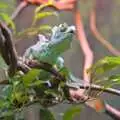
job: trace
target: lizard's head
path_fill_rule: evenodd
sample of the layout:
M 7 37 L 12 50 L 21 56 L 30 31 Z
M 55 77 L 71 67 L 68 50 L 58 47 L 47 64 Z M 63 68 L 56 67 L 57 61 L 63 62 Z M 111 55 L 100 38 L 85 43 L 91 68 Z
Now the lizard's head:
M 66 24 L 61 24 L 58 26 L 53 27 L 52 32 L 51 40 L 50 41 L 52 45 L 56 45 L 54 47 L 59 51 L 63 52 L 69 48 L 71 44 L 73 37 L 73 35 L 75 31 L 75 26 L 69 26 Z

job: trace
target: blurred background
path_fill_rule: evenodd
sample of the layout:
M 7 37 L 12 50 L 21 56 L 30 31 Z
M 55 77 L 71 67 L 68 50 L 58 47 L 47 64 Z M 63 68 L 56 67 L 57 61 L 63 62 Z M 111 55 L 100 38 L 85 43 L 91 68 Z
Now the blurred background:
M 93 35 L 89 27 L 90 20 L 89 22 L 90 13 L 94 6 L 96 5 L 96 10 L 97 14 L 96 19 L 97 17 L 97 27 L 100 32 L 104 37 L 107 40 L 111 43 L 118 49 L 119 49 L 120 42 L 119 37 L 120 39 L 120 16 L 119 12 L 120 8 L 120 0 L 78 0 L 78 5 L 83 21 L 86 35 L 89 43 L 94 53 L 94 62 L 104 57 L 105 56 L 112 55 Z M 80 47 L 80 44 L 76 37 L 74 37 L 74 40 L 72 44 L 72 48 L 64 54 L 65 63 L 68 68 L 73 72 L 75 76 L 82 78 L 82 70 L 84 61 L 84 57 Z M 36 6 L 30 5 L 29 6 L 25 8 L 17 18 L 15 22 L 17 26 L 17 31 L 21 31 L 31 25 L 33 16 L 34 16 L 34 10 Z M 46 23 L 53 26 L 56 25 L 66 22 L 67 24 L 72 25 L 74 24 L 74 16 L 72 12 L 66 11 L 60 11 L 59 14 L 59 19 L 55 17 L 48 17 L 42 20 L 39 24 L 44 24 Z M 85 106 L 85 107 L 79 115 L 75 117 L 75 120 L 113 120 L 108 116 L 104 114 L 98 113 L 97 113 L 89 107 Z M 30 38 L 29 40 L 27 39 L 23 39 L 16 42 L 16 48 L 19 54 L 22 55 L 25 51 L 25 49 L 36 42 L 36 38 Z M 54 113 L 55 111 L 56 115 L 57 120 L 61 120 L 62 114 L 66 109 L 71 106 L 65 104 L 61 104 L 56 106 L 54 108 L 50 108 Z M 107 94 L 103 94 L 102 98 L 106 101 L 109 102 L 110 100 L 114 100 L 117 102 L 112 103 L 115 107 L 120 108 L 120 97 L 116 96 L 112 96 Z M 31 110 L 35 109 L 34 116 L 35 120 L 38 120 L 37 113 L 37 106 L 33 106 L 35 107 Z M 28 115 L 27 119 L 32 120 L 34 120 Z M 51 7 L 46 9 L 48 9 L 52 11 Z M 19 0 L 16 5 L 16 7 L 19 3 Z M 11 0 L 5 0 L 9 2 Z

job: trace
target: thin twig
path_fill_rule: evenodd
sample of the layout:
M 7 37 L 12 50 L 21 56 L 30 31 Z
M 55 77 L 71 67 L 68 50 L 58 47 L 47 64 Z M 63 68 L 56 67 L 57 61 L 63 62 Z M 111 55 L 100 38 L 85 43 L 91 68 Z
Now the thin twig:
M 120 51 L 116 49 L 113 45 L 106 40 L 105 39 L 100 33 L 97 29 L 96 24 L 96 13 L 94 9 L 91 11 L 90 20 L 90 28 L 93 34 L 96 38 L 96 39 L 102 43 L 104 47 L 105 46 L 113 55 L 117 56 L 120 56 Z
M 28 61 L 27 59 L 27 64 L 25 65 L 27 65 L 31 68 L 35 68 L 42 69 L 50 73 L 56 77 L 56 79 L 62 80 L 65 81 L 65 78 L 59 73 L 60 72 L 56 70 L 58 69 L 56 69 L 50 64 L 42 61 L 38 62 L 37 60 L 32 60 Z
M 93 84 L 85 86 L 84 85 L 83 83 L 78 82 L 76 83 L 68 83 L 66 84 L 70 87 L 71 87 L 75 88 L 72 86 L 78 86 L 82 89 L 89 89 L 87 88 L 91 87 L 91 90 L 97 90 L 109 93 L 114 94 L 120 96 L 120 90 L 119 90 L 112 88 L 105 88 L 102 86 L 97 85 Z

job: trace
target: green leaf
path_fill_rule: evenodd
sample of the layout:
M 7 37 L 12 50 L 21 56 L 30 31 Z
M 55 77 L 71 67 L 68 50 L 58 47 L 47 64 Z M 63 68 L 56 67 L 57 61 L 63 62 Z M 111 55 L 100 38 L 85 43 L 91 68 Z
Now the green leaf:
M 38 69 L 34 69 L 30 70 L 27 74 L 24 75 L 22 79 L 23 79 L 24 84 L 27 86 L 32 83 L 35 79 L 40 73 L 40 70 Z
M 42 25 L 39 27 L 34 27 L 26 29 L 23 31 L 18 33 L 18 34 L 15 36 L 19 38 L 20 37 L 31 36 L 29 37 L 37 35 L 39 32 L 48 31 L 52 29 L 51 26 L 47 25 Z
M 112 75 L 107 78 L 107 83 L 106 86 L 107 84 L 109 88 L 113 86 L 114 85 L 120 85 L 120 75 L 118 74 L 116 75 Z M 104 82 L 104 81 L 103 80 L 103 82 Z
M 6 108 L 10 108 L 9 107 L 11 103 L 7 101 L 3 100 L 0 100 L 0 109 Z
M 82 107 L 80 106 L 73 106 L 70 108 L 64 113 L 63 120 L 73 120 L 74 116 L 78 114 L 80 114 Z
M 18 101 L 19 101 L 23 100 L 23 96 L 22 98 L 23 93 L 21 92 L 15 92 L 14 94 L 14 98 Z
M 62 76 L 66 77 L 67 75 L 67 78 L 70 72 L 66 67 L 64 67 L 59 70 L 61 71 L 59 71 Z
M 35 19 L 39 19 L 44 18 L 50 16 L 58 16 L 57 12 L 40 12 L 42 13 L 38 13 L 35 15 Z
M 40 109 L 40 116 L 41 120 L 55 120 L 55 118 L 52 112 L 47 109 Z
M 6 111 L 1 113 L 1 117 L 4 118 L 3 120 L 14 120 L 14 114 L 12 110 L 6 110 Z M 11 119 L 9 119 L 9 118 L 10 118 Z
M 41 25 L 39 28 L 40 31 L 47 30 L 51 30 L 53 28 L 51 26 L 47 25 Z
M 54 89 L 54 90 L 49 89 L 45 91 L 46 96 L 47 95 L 51 95 L 55 97 L 59 96 L 60 94 L 60 92 Z
M 5 86 L 2 90 L 2 94 L 4 98 L 10 98 L 12 91 L 12 86 L 10 85 Z
M 0 13 L 0 17 L 2 17 L 2 18 L 5 22 L 11 26 L 15 33 L 16 27 L 15 29 L 15 25 L 11 18 L 8 14 L 4 13 Z
M 49 16 L 58 16 L 58 13 L 56 12 L 43 12 L 39 13 L 36 13 L 34 17 L 34 19 L 32 25 L 33 27 L 36 23 L 38 19 L 39 20 L 45 18 Z
M 4 60 L 1 56 L 0 54 L 0 68 L 7 68 L 8 67 Z
M 14 115 L 7 115 L 9 116 L 5 116 L 4 119 L 1 120 L 15 120 Z
M 38 28 L 35 28 L 31 27 L 33 28 L 28 28 L 21 32 L 17 33 L 17 37 L 24 36 L 25 35 L 29 35 L 29 31 L 31 33 L 32 32 L 36 32 L 36 29 Z
M 45 82 L 41 80 L 36 80 L 38 81 L 33 81 L 35 82 L 30 84 L 31 87 L 36 87 L 34 86 L 39 87 L 40 87 L 40 84 L 41 86 L 44 82 L 45 84 Z
M 0 2 L 0 9 L 3 9 L 8 8 L 8 4 L 4 3 L 5 2 Z
M 100 60 L 89 69 L 88 72 L 90 72 L 93 78 L 91 79 L 98 77 L 96 76 L 101 75 L 105 73 L 118 67 L 119 67 L 120 63 L 120 57 L 106 57 Z
M 116 75 L 113 75 L 108 78 L 108 80 L 115 82 L 116 82 L 120 83 L 120 74 Z
M 43 4 L 36 8 L 35 10 L 35 14 L 36 14 L 41 11 L 45 8 L 52 5 L 50 2 L 49 3 Z

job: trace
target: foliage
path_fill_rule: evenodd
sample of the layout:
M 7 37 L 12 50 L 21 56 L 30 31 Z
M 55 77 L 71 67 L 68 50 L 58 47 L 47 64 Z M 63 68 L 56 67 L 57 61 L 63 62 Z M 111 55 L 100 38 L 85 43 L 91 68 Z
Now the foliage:
M 110 57 L 108 56 L 100 60 L 89 69 L 89 70 L 87 71 L 91 73 L 92 81 L 94 83 L 101 84 L 99 83 L 106 85 L 103 87 L 111 87 L 116 84 L 116 85 L 119 84 L 120 84 L 120 74 L 118 73 L 115 74 L 114 71 L 120 67 L 120 59 L 119 55 L 118 57 Z M 110 72 L 110 76 L 109 74 Z
M 0 68 L 7 68 L 8 67 L 5 62 L 1 56 L 0 54 Z
M 17 39 L 25 37 L 29 37 L 34 36 L 41 32 L 45 32 L 45 33 L 51 30 L 51 26 L 49 25 L 43 24 L 45 25 L 39 25 L 41 26 L 36 25 L 37 21 L 39 21 L 45 18 L 50 16 L 54 16 L 58 17 L 58 13 L 56 11 L 52 12 L 46 11 L 42 12 L 42 10 L 51 5 L 50 3 L 45 3 L 47 4 L 41 5 L 35 9 L 33 21 L 31 26 L 23 31 L 16 34 L 15 36 Z
M 68 99 L 66 95 L 67 94 L 65 90 L 66 86 L 66 81 L 60 81 L 56 78 L 51 75 L 48 82 L 39 78 L 40 69 L 32 69 L 27 73 L 22 75 L 20 71 L 17 71 L 15 75 L 12 77 L 8 77 L 9 84 L 4 86 L 1 91 L 0 98 L 0 119 L 9 120 L 14 120 L 14 115 L 21 112 L 26 107 L 37 102 L 38 103 L 40 104 L 40 116 L 42 116 L 42 120 L 55 120 L 54 116 L 48 109 L 44 109 L 53 106 L 62 102 L 66 99 Z M 37 35 L 40 32 L 48 30 L 49 31 L 51 30 L 51 26 L 47 25 L 37 26 L 37 21 L 50 16 L 58 16 L 57 12 L 41 12 L 44 8 L 52 4 L 50 3 L 40 6 L 35 9 L 35 13 L 32 25 L 28 28 L 23 31 L 16 33 L 16 28 L 15 23 L 11 20 L 10 15 L 5 11 L 9 10 L 9 6 L 4 2 L 0 2 L 0 9 L 3 11 L 0 11 L 0 19 L 3 21 L 13 29 L 14 35 L 17 38 L 29 37 Z M 100 83 L 101 81 L 109 84 L 105 84 L 105 88 L 112 85 L 116 84 L 120 84 L 120 75 L 112 75 L 108 77 L 100 78 L 107 72 L 120 66 L 120 57 L 107 57 L 99 61 L 91 68 L 87 71 L 91 73 L 93 82 L 96 83 Z M 72 120 L 72 119 L 75 115 L 81 111 L 82 107 L 80 106 L 72 106 L 71 108 L 66 111 L 63 117 L 63 120 Z M 66 78 L 69 72 L 64 67 L 59 73 Z M 7 66 L 1 57 L 0 56 L 0 61 L 2 61 L 0 64 L 0 68 L 7 68 Z M 48 87 L 49 81 L 51 82 L 52 83 L 56 85 L 53 87 Z
M 82 108 L 81 106 L 77 105 L 78 106 L 73 106 L 65 112 L 64 117 L 63 115 L 63 120 L 73 120 L 73 118 L 74 118 L 76 114 L 80 114 L 80 112 Z
M 19 74 L 19 71 L 13 78 L 9 78 L 9 84 L 4 86 L 2 89 L 0 97 L 0 119 L 9 120 L 14 119 L 14 114 L 17 113 L 18 113 L 23 110 L 23 108 L 33 102 L 34 104 L 34 99 L 31 97 L 34 97 L 35 94 L 33 93 L 35 92 L 33 89 L 35 86 L 40 87 L 41 91 L 41 95 L 43 95 L 46 93 L 46 94 L 40 102 L 42 103 L 40 104 L 44 104 L 44 98 L 45 99 L 46 99 L 45 101 L 48 102 L 50 95 L 52 100 L 53 98 L 53 96 L 51 94 L 57 95 L 57 89 L 56 92 L 51 92 L 51 90 L 47 90 L 43 85 L 40 84 L 45 84 L 44 82 L 39 80 L 35 79 L 38 75 L 38 71 L 40 70 L 34 69 L 33 69 L 23 76 Z M 48 25 L 36 26 L 36 23 L 37 21 L 47 17 L 48 16 L 55 15 L 56 17 L 57 13 L 55 12 L 41 12 L 41 9 L 48 6 L 49 4 L 36 8 L 33 22 L 32 26 L 28 28 L 21 32 L 17 33 L 16 32 L 16 27 L 13 21 L 10 16 L 9 12 L 12 8 L 10 7 L 14 4 L 10 5 L 9 6 L 8 2 L 4 1 L 0 1 L 0 20 L 4 21 L 5 23 L 11 27 L 14 33 L 14 35 L 17 39 L 18 36 L 18 38 L 27 36 L 27 37 L 31 36 L 36 35 L 41 31 L 51 30 L 51 27 Z M 1 60 L 0 67 L 1 68 L 6 68 L 7 70 L 7 66 L 1 56 L 0 58 L 0 62 Z M 46 116 L 48 114 L 47 118 L 49 118 L 54 119 L 51 117 L 52 115 L 48 110 L 42 109 L 42 115 L 45 111 Z M 35 99 L 35 101 L 39 102 L 40 101 Z M 34 80 L 34 84 L 33 82 Z M 45 89 L 45 93 L 44 92 Z
M 44 109 L 40 109 L 40 119 L 45 120 L 55 120 L 53 113 L 48 110 L 49 109 L 46 109 L 42 108 Z
M 9 11 L 11 11 L 12 8 L 11 6 L 13 5 L 13 2 L 12 2 L 12 4 L 10 5 L 7 2 L 4 1 L 3 3 L 2 1 L 0 2 L 0 19 L 2 19 L 6 23 L 11 26 L 11 27 L 14 31 L 15 32 L 15 25 L 14 22 L 11 20 L 11 18 L 9 14 L 10 14 Z M 13 0 L 12 0 L 13 1 Z
M 3 87 L 0 94 L 0 119 L 7 120 L 13 120 L 15 119 L 15 115 L 21 113 L 21 111 L 23 111 L 25 107 L 27 107 L 32 104 L 36 103 L 36 102 L 40 104 L 40 115 L 42 118 L 42 120 L 55 120 L 54 115 L 47 109 L 44 108 L 55 105 L 61 103 L 66 97 L 64 93 L 65 81 L 58 82 L 58 80 L 54 77 L 51 74 L 51 77 L 49 78 L 52 83 L 55 83 L 55 87 L 51 88 L 47 87 L 47 81 L 41 80 L 38 78 L 40 71 L 39 69 L 32 69 L 26 74 L 21 74 L 20 70 L 19 72 L 18 70 L 15 75 L 13 77 L 9 77 L 8 75 L 8 84 L 3 86 Z M 18 39 L 18 38 L 29 37 L 37 35 L 40 32 L 47 31 L 45 30 L 49 31 L 51 30 L 51 26 L 47 25 L 44 25 L 38 26 L 36 23 L 42 19 L 51 16 L 58 16 L 57 12 L 51 12 L 47 11 L 45 12 L 41 12 L 44 8 L 50 5 L 51 7 L 51 2 L 48 3 L 44 5 L 42 5 L 36 8 L 35 11 L 33 22 L 31 26 L 23 31 L 17 33 L 16 31 L 16 27 L 14 21 L 12 20 L 8 11 L 14 8 L 10 8 L 10 5 L 6 4 L 8 3 L 4 1 L 2 2 L 0 2 L 0 10 L 1 8 L 0 15 L 0 20 L 5 22 L 12 30 L 15 38 Z M 1 62 L 0 65 L 0 68 L 8 68 L 1 56 L 0 59 Z M 60 72 L 61 75 L 66 76 L 66 69 L 62 69 Z M 79 109 L 74 108 L 76 109 L 70 111 L 72 112 L 69 113 L 75 114 Z M 67 118 L 67 116 L 69 116 L 68 112 L 66 112 L 65 118 Z M 17 119 L 19 120 L 19 116 Z M 39 93 L 38 91 L 39 89 Z
M 2 89 L 1 94 L 0 106 L 1 114 L 0 118 L 5 118 L 8 116 L 12 116 L 16 113 L 18 113 L 20 112 L 26 107 L 37 102 L 40 103 L 41 113 L 43 117 L 43 120 L 46 119 L 54 120 L 54 116 L 53 115 L 49 110 L 45 109 L 44 108 L 52 106 L 58 104 L 64 100 L 65 98 L 63 88 L 66 85 L 63 82 L 59 84 L 60 85 L 54 88 L 47 88 L 45 85 L 46 81 L 40 80 L 36 78 L 38 75 L 38 70 L 36 69 L 32 69 L 31 71 L 24 75 L 20 76 L 18 72 L 14 77 L 9 79 L 10 83 Z M 70 114 L 75 114 L 79 111 L 80 112 L 78 108 L 75 107 L 75 108 L 69 111 L 69 112 L 66 112 L 64 118 L 66 118 L 70 115 L 69 114 L 70 111 Z M 53 82 L 57 81 L 55 79 L 51 78 L 52 82 Z M 39 92 L 37 90 L 38 88 Z M 44 115 L 45 113 L 45 117 Z
M 27 28 L 24 30 L 20 32 L 16 33 L 16 26 L 12 19 L 11 18 L 9 12 L 9 11 L 14 8 L 10 6 L 14 5 L 15 1 L 11 0 L 12 1 L 11 4 L 9 3 L 11 5 L 8 5 L 8 3 L 4 1 L 5 2 L 0 2 L 0 19 L 3 21 L 12 28 L 14 35 L 15 39 L 19 39 L 25 37 L 29 37 L 34 36 L 41 32 L 47 32 L 51 30 L 51 26 L 44 24 L 46 25 L 42 25 L 40 26 L 36 25 L 37 21 L 39 20 L 39 21 L 44 18 L 48 17 L 52 15 L 53 16 L 58 16 L 58 13 L 56 11 L 52 12 L 46 11 L 47 12 L 42 12 L 43 9 L 46 9 L 44 8 L 51 5 L 51 3 L 46 3 L 45 5 L 41 5 L 35 9 L 33 21 L 32 25 L 28 28 Z

